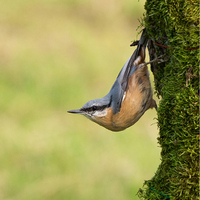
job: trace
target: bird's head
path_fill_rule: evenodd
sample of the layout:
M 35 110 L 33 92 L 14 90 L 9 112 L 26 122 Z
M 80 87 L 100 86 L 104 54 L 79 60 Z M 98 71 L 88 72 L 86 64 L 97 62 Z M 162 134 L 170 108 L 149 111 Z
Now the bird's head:
M 106 118 L 107 114 L 108 114 L 108 110 L 110 106 L 110 103 L 106 97 L 99 99 L 95 99 L 88 102 L 81 107 L 83 108 L 67 111 L 70 113 L 79 114 L 83 115 L 89 119 L 99 124 L 102 119 L 102 118 Z

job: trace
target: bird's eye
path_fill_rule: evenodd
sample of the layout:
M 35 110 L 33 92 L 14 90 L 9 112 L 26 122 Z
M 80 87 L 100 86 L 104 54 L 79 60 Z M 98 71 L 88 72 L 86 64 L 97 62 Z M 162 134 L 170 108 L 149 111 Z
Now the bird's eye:
M 93 111 L 97 110 L 97 106 L 93 106 L 92 109 Z

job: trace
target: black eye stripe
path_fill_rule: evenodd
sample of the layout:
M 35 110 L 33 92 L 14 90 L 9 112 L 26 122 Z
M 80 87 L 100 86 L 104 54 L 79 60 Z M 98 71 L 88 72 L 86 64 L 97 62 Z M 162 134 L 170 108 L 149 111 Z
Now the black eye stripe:
M 97 111 L 102 111 L 103 110 L 107 107 L 109 106 L 106 105 L 102 105 L 104 106 L 94 106 L 87 108 L 82 108 L 81 111 L 90 112 L 95 111 L 99 110 Z
M 93 106 L 92 109 L 94 111 L 98 109 L 98 107 L 97 106 Z

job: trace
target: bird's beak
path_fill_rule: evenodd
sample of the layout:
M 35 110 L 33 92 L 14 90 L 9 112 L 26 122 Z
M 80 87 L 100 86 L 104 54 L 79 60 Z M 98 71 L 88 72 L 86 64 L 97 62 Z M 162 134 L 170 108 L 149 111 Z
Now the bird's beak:
M 68 113 L 81 114 L 82 114 L 82 113 L 81 109 L 77 109 L 73 110 L 67 111 Z

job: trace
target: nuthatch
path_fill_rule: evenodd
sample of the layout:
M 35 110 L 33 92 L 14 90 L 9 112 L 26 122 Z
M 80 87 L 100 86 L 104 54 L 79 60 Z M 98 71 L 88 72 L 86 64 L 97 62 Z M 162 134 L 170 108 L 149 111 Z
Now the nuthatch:
M 121 131 L 131 126 L 136 123 L 145 112 L 147 110 L 154 107 L 157 108 L 155 100 L 151 97 L 153 96 L 147 65 L 145 65 L 145 50 L 147 43 L 147 39 L 145 36 L 145 29 L 144 29 L 136 49 L 132 55 L 125 64 L 119 74 L 109 93 L 102 98 L 92 100 L 86 103 L 82 108 L 68 111 L 70 113 L 82 114 L 91 120 L 108 129 L 112 131 Z

